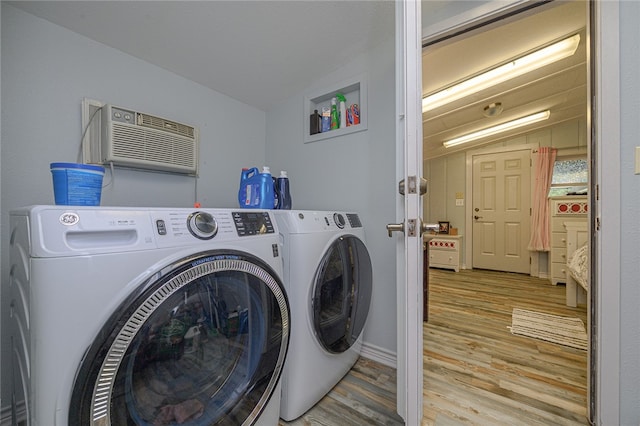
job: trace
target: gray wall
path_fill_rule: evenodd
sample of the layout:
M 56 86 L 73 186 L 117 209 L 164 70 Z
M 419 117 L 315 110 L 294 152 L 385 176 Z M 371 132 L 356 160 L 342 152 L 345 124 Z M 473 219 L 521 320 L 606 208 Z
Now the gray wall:
M 200 128 L 201 148 L 200 176 L 197 197 L 204 207 L 235 207 L 241 167 L 248 165 L 261 165 L 265 159 L 265 113 L 132 57 L 47 22 L 2 3 L 2 89 L 1 201 L 2 293 L 7 283 L 9 210 L 31 204 L 54 204 L 49 163 L 53 161 L 75 161 L 81 137 L 81 99 L 87 97 L 190 123 Z M 117 170 L 113 183 L 103 191 L 103 205 L 140 206 L 170 206 L 191 207 L 194 202 L 194 178 L 173 175 Z M 2 362 L 3 406 L 9 402 L 5 397 L 8 374 Z M 2 339 L 2 360 L 7 360 L 9 355 Z M 8 300 L 2 295 L 2 313 L 6 314 Z
M 393 60 L 392 47 L 386 46 L 378 52 L 356 60 L 357 68 L 376 64 L 384 69 L 369 72 L 369 130 L 361 135 L 314 143 L 317 147 L 302 147 L 302 129 L 296 130 L 296 116 L 301 118 L 302 98 L 296 96 L 283 106 L 266 114 L 138 60 L 25 14 L 2 3 L 2 73 L 1 174 L 2 286 L 6 281 L 6 240 L 9 210 L 20 205 L 53 202 L 48 165 L 51 160 L 74 161 L 80 138 L 80 100 L 85 96 L 188 122 L 200 127 L 203 148 L 199 198 L 204 206 L 234 206 L 240 167 L 270 162 L 273 170 L 290 169 L 295 207 L 329 208 L 337 206 L 362 210 L 376 270 L 375 309 L 386 308 L 389 314 L 377 314 L 369 321 L 366 337 L 372 343 L 395 351 L 395 272 L 380 271 L 393 255 L 382 226 L 396 217 L 385 197 L 395 193 L 393 166 Z M 637 177 L 633 172 L 633 154 L 640 131 L 640 82 L 636 73 L 640 66 L 640 35 L 637 24 L 640 13 L 640 3 L 623 0 L 620 4 L 621 94 L 621 140 L 619 161 L 604 165 L 604 173 L 620 174 L 621 224 L 621 310 L 618 316 L 620 323 L 620 425 L 640 425 L 640 287 L 638 283 L 640 243 L 640 194 Z M 193 201 L 193 182 L 185 178 L 130 172 L 116 175 L 116 184 L 105 193 L 105 204 L 189 206 Z M 295 143 L 294 150 L 306 160 L 319 157 L 313 168 L 304 167 L 302 160 L 284 151 L 279 136 Z M 340 177 L 349 177 L 354 184 L 346 187 L 355 200 L 341 198 L 345 192 L 329 185 L 341 181 Z M 355 162 L 333 167 L 340 155 L 326 153 L 322 147 L 337 149 Z M 273 125 L 286 119 L 292 130 L 279 135 Z M 316 192 L 304 188 L 314 177 Z M 375 100 L 389 105 L 371 108 Z M 375 121 L 378 135 L 372 137 Z M 2 360 L 7 359 L 3 347 Z M 324 164 L 319 158 L 331 160 Z
M 638 138 L 640 134 L 640 81 L 637 76 L 640 65 L 640 31 L 637 23 L 640 18 L 640 3 L 633 1 L 621 1 L 620 6 L 620 42 L 621 62 L 620 66 L 621 92 L 621 111 L 620 124 L 621 130 L 620 163 L 608 165 L 602 173 L 619 173 L 621 182 L 620 192 L 621 232 L 620 250 L 621 254 L 620 323 L 620 366 L 621 370 L 620 397 L 620 422 L 624 425 L 640 425 L 640 230 L 640 175 L 634 175 L 634 154 L 636 146 L 640 146 Z M 603 283 L 603 291 L 606 291 L 606 283 Z
M 3 169 L 2 194 L 4 211 L 22 205 L 54 203 L 48 163 L 55 161 L 76 161 L 81 137 L 81 99 L 86 97 L 192 124 L 200 129 L 201 153 L 198 201 L 204 206 L 235 206 L 241 166 L 263 163 L 265 153 L 265 114 L 261 111 L 115 50 L 25 13 L 3 3 L 2 50 L 3 121 L 2 138 Z M 117 171 L 111 186 L 104 189 L 103 205 L 192 206 L 194 201 L 194 178 L 154 173 Z
M 388 239 L 385 224 L 395 222 L 395 92 L 394 41 L 390 40 L 385 44 L 357 58 L 321 81 L 316 82 L 305 91 L 294 96 L 280 106 L 267 111 L 267 162 L 275 172 L 285 167 L 290 177 L 294 209 L 351 210 L 361 213 L 374 270 L 374 287 L 371 311 L 364 336 L 367 343 L 395 354 L 396 332 L 395 240 Z M 309 93 L 330 93 L 342 81 L 356 76 L 366 72 L 368 83 L 368 130 L 305 144 L 303 140 L 303 123 L 310 118 L 302 116 L 303 97 Z
M 201 150 L 200 175 L 195 196 L 195 180 L 190 177 L 116 169 L 113 183 L 103 190 L 102 206 L 191 206 L 197 200 L 205 207 L 233 207 L 237 205 L 237 193 L 240 170 L 243 166 L 269 165 L 274 172 L 285 170 L 289 171 L 294 208 L 352 210 L 361 212 L 374 267 L 374 291 L 370 321 L 365 332 L 365 342 L 394 356 L 396 343 L 395 268 L 395 243 L 386 236 L 384 225 L 394 220 L 395 93 L 393 40 L 353 61 L 310 87 L 312 91 L 364 72 L 368 74 L 368 131 L 303 145 L 303 93 L 292 97 L 280 106 L 265 113 L 144 62 L 2 3 L 2 130 L 1 161 L 2 293 L 8 280 L 8 241 L 9 211 L 18 206 L 54 203 L 49 163 L 53 161 L 76 161 L 81 137 L 81 100 L 86 97 L 192 124 L 200 129 Z M 2 406 L 7 405 L 7 380 L 2 379 Z M 7 299 L 2 295 L 2 312 L 6 313 Z M 7 347 L 2 346 L 2 359 L 8 359 Z M 10 377 L 3 362 L 2 378 Z

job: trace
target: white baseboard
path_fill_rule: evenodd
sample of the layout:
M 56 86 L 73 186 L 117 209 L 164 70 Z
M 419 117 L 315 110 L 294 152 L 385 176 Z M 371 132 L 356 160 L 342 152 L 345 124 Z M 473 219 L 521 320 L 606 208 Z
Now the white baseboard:
M 368 359 L 378 362 L 382 364 L 393 368 L 397 368 L 397 354 L 386 349 L 370 344 L 364 341 L 361 351 L 361 356 Z

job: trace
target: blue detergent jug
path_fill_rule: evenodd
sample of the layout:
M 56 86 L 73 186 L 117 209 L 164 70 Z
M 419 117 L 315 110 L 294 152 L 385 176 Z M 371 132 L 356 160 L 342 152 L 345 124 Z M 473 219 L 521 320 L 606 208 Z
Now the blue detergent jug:
M 274 209 L 274 183 L 269 168 L 265 166 L 261 174 L 257 168 L 243 169 L 241 174 L 240 187 L 238 195 L 239 204 L 241 208 Z

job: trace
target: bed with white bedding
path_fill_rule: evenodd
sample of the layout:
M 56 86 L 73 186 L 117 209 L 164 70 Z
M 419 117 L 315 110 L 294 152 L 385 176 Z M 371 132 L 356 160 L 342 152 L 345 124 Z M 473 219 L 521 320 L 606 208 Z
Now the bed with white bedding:
M 589 270 L 588 225 L 584 222 L 565 222 L 564 225 L 567 231 L 567 262 L 566 305 L 572 307 L 576 307 L 578 303 L 586 303 L 589 286 Z

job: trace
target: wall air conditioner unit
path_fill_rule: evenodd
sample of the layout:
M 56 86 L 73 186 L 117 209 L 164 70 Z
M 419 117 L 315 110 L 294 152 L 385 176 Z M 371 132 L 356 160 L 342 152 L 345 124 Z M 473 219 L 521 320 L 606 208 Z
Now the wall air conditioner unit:
M 155 116 L 126 109 L 107 104 L 102 107 L 101 116 L 101 133 L 99 149 L 92 148 L 91 162 L 127 167 L 185 174 L 197 175 L 198 168 L 199 138 L 197 129 L 191 126 Z

